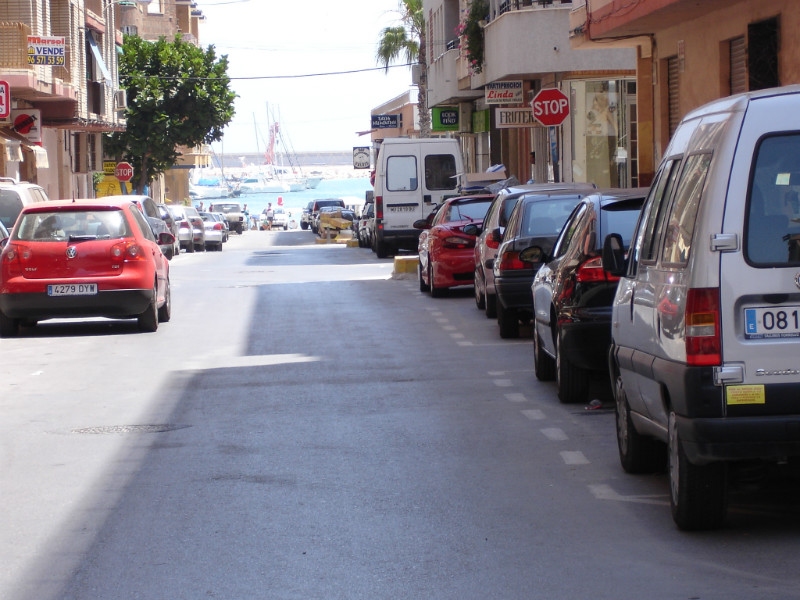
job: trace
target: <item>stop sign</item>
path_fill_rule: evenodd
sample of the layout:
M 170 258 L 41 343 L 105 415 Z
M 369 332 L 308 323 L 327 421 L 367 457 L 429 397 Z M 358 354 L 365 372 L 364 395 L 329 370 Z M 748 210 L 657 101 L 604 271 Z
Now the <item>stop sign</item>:
M 132 179 L 133 175 L 133 167 L 130 163 L 126 162 L 120 162 L 116 164 L 114 174 L 117 179 L 122 182 L 128 182 Z
M 543 126 L 554 126 L 561 125 L 569 114 L 569 101 L 566 95 L 556 88 L 547 88 L 539 91 L 534 98 L 531 103 L 534 118 L 540 122 Z

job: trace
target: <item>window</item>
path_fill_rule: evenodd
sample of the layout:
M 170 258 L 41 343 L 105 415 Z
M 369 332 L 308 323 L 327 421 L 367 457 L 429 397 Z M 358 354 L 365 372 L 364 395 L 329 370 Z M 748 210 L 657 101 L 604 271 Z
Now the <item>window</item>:
M 666 214 L 666 207 L 679 171 L 680 159 L 672 159 L 667 162 L 658 174 L 642 213 L 641 220 L 633 250 L 630 275 L 635 274 L 638 262 L 655 262 L 657 255 L 658 232 L 662 229 L 661 224 Z
M 417 166 L 416 156 L 391 156 L 387 159 L 386 176 L 386 188 L 390 191 L 412 191 L 418 189 Z
M 553 258 L 557 258 L 565 254 L 570 245 L 571 241 L 575 234 L 581 226 L 581 222 L 589 207 L 585 204 L 581 202 L 569 218 L 553 250 Z
M 684 168 L 677 189 L 666 228 L 662 261 L 667 265 L 684 266 L 688 263 L 697 214 L 706 178 L 711 161 L 711 154 L 705 153 L 690 156 L 686 159 Z
M 425 170 L 425 187 L 429 190 L 451 190 L 457 188 L 457 177 L 455 157 L 451 154 L 446 154 L 442 155 L 429 155 L 424 158 Z

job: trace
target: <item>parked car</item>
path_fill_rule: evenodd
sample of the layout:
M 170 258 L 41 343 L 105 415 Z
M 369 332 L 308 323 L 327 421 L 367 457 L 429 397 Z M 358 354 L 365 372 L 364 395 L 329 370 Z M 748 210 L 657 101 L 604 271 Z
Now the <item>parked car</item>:
M 357 230 L 356 234 L 359 243 L 359 247 L 368 248 L 372 246 L 372 224 L 374 220 L 374 202 L 369 202 L 364 205 L 361 215 L 357 223 Z
M 420 291 L 429 291 L 432 297 L 441 297 L 448 288 L 474 284 L 474 264 L 473 253 L 476 236 L 463 231 L 466 225 L 482 223 L 493 198 L 491 194 L 450 198 L 445 200 L 425 219 L 419 219 L 412 224 L 414 228 L 420 230 L 418 246 L 418 274 Z
M 198 212 L 195 208 L 181 205 L 169 205 L 169 209 L 178 223 L 180 248 L 192 253 L 196 251 L 203 251 L 205 248 L 205 226 L 203 221 Z
M 551 192 L 529 192 L 520 197 L 517 201 L 502 236 L 492 268 L 497 301 L 497 319 L 501 338 L 515 338 L 519 336 L 520 321 L 529 322 L 534 312 L 530 288 L 535 274 L 541 263 L 522 262 L 519 257 L 520 251 L 532 245 L 539 245 L 545 254 L 549 254 L 567 218 L 586 193 L 577 191 L 555 191 Z
M 288 214 L 283 207 L 273 207 L 273 216 L 272 229 L 279 229 L 288 230 L 288 220 L 289 222 Z
M 213 213 L 203 212 L 198 212 L 204 223 L 204 242 L 205 250 L 213 250 L 222 251 L 225 233 L 225 226 L 215 217 Z
M 309 225 L 313 233 L 318 233 L 317 224 L 319 211 L 324 207 L 339 207 L 344 208 L 345 206 L 344 200 L 332 198 L 322 199 L 315 200 L 310 204 L 309 209 L 310 211 L 308 217 L 309 221 Z
M 603 268 L 621 277 L 613 303 L 610 375 L 614 383 L 618 448 L 621 464 L 627 472 L 648 472 L 668 466 L 672 517 L 680 529 L 716 528 L 724 524 L 729 483 L 744 473 L 750 478 L 777 464 L 794 462 L 800 455 L 800 372 L 797 362 L 800 333 L 800 209 L 797 202 L 800 170 L 800 87 L 792 86 L 726 97 L 694 110 L 684 117 L 663 155 L 627 256 L 619 236 L 608 236 L 603 249 Z
M 24 207 L 34 203 L 43 202 L 47 201 L 48 197 L 44 189 L 35 184 L 25 182 L 21 182 L 9 177 L 0 177 L 0 222 L 9 230 L 11 230 L 18 216 Z
M 335 236 L 343 229 L 347 229 L 352 230 L 356 220 L 355 212 L 351 209 L 343 208 L 337 205 L 321 206 L 316 214 L 312 230 L 324 238 L 330 230 L 331 236 Z M 336 222 L 329 219 L 343 219 L 346 223 L 341 223 L 342 227 L 336 227 Z M 327 216 L 327 223 L 325 218 Z
M 109 199 L 120 199 L 124 198 L 132 202 L 142 211 L 151 227 L 157 239 L 162 232 L 168 232 L 172 233 L 168 226 L 162 218 L 156 202 L 151 197 L 144 195 L 131 194 L 127 195 L 108 196 Z M 174 253 L 174 242 L 168 245 L 162 245 L 161 250 L 168 260 L 172 260 Z
M 224 214 L 228 224 L 229 230 L 241 234 L 248 225 L 241 203 L 224 200 L 219 200 L 211 203 L 208 208 L 208 212 L 216 212 Z
M 506 224 L 518 199 L 526 193 L 565 190 L 593 190 L 597 188 L 592 184 L 580 183 L 543 183 L 539 184 L 518 184 L 501 189 L 495 197 L 483 223 L 479 228 L 474 250 L 474 262 L 475 268 L 474 283 L 475 299 L 477 308 L 485 311 L 487 318 L 496 318 L 496 295 L 494 283 L 493 266 Z
M 172 258 L 180 254 L 180 250 L 179 231 L 178 224 L 172 214 L 169 210 L 166 204 L 158 203 L 157 206 L 160 217 L 165 223 L 168 229 L 175 239 L 172 250 Z
M 0 222 L 0 248 L 2 248 L 2 243 L 8 240 L 8 239 L 10 235 L 9 231 L 2 222 L 1 220 Z
M 137 206 L 128 200 L 103 198 L 92 200 L 74 200 L 32 204 L 24 208 L 0 257 L 0 337 L 16 336 L 21 325 L 31 326 L 42 320 L 53 318 L 81 318 L 98 316 L 113 318 L 137 318 L 141 331 L 155 332 L 159 323 L 169 321 L 171 314 L 169 263 L 159 247 L 171 243 L 173 235 L 165 231 L 156 238 L 149 224 Z
M 310 228 L 312 220 L 312 209 L 314 205 L 314 201 L 309 201 L 305 208 L 303 208 L 300 221 L 300 226 L 302 230 L 306 230 Z
M 627 249 L 647 192 L 646 188 L 608 190 L 587 195 L 578 205 L 567 220 L 550 256 L 546 254 L 537 244 L 520 252 L 522 262 L 544 263 L 536 274 L 532 285 L 534 369 L 539 380 L 556 380 L 559 400 L 566 403 L 586 401 L 592 375 L 608 372 L 608 353 L 611 337 L 611 307 L 619 278 L 604 271 L 601 264 L 601 251 L 605 235 L 618 233 Z
M 229 230 L 229 226 L 227 221 L 222 213 L 216 213 L 212 212 L 207 214 L 211 215 L 216 221 L 221 223 L 223 227 L 223 231 L 222 242 L 225 243 L 229 240 L 230 231 Z

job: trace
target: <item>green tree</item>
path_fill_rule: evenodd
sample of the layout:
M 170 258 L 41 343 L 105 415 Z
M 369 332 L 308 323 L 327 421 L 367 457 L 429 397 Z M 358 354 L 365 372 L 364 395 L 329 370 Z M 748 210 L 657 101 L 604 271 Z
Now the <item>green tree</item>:
M 415 63 L 419 65 L 420 72 L 418 88 L 418 108 L 420 123 L 420 137 L 430 137 L 431 121 L 427 105 L 427 78 L 425 24 L 423 5 L 422 0 L 401 0 L 399 7 L 400 19 L 400 24 L 383 29 L 378 44 L 377 56 L 378 62 L 388 71 L 390 64 L 400 59 L 410 64 Z
M 236 94 L 229 89 L 230 80 L 227 74 L 227 55 L 217 59 L 213 45 L 205 50 L 183 41 L 179 34 L 172 42 L 162 38 L 155 42 L 146 41 L 136 36 L 126 36 L 119 60 L 120 83 L 127 91 L 126 131 L 107 134 L 105 148 L 107 153 L 116 159 L 130 162 L 134 166 L 136 192 L 141 193 L 151 181 L 176 163 L 180 146 L 190 147 L 222 139 L 223 129 L 233 118 Z

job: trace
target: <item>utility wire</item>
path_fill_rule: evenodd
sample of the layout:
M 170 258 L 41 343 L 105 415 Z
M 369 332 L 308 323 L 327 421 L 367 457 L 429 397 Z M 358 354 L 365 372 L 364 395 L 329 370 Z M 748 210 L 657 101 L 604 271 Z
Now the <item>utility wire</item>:
M 385 66 L 370 68 L 318 73 L 313 73 L 293 75 L 273 75 L 245 77 L 228 77 L 229 80 L 256 80 L 279 79 L 292 79 L 341 75 L 360 73 L 382 70 L 386 70 Z M 212 78 L 192 77 L 174 77 L 152 76 L 154 78 L 165 80 L 192 81 L 202 81 L 220 79 L 217 77 Z M 415 63 L 406 63 L 408 64 L 391 65 L 387 68 L 407 67 L 411 66 Z

